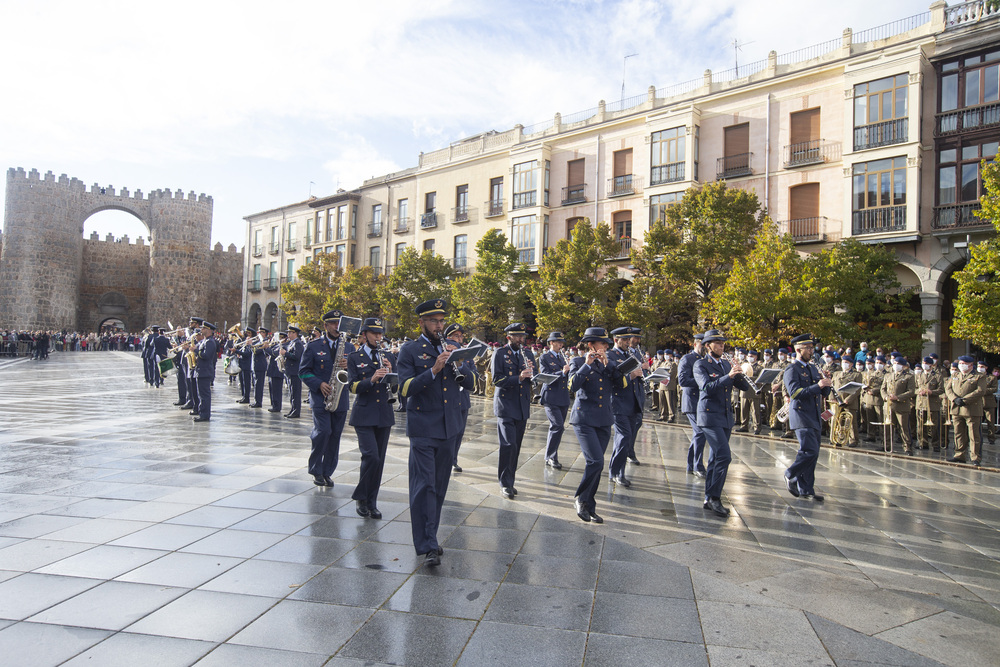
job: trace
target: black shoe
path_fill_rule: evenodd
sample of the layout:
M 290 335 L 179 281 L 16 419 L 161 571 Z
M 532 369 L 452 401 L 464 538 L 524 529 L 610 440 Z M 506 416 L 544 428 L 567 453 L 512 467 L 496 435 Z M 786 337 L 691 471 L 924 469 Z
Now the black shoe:
M 812 493 L 814 494 L 806 494 L 802 495 L 802 498 L 815 501 L 816 502 L 824 502 L 824 496 L 818 494 Z
M 314 485 L 323 487 L 326 486 L 326 481 L 324 477 L 320 475 L 314 475 Z
M 252 403 L 248 405 L 251 408 L 260 408 L 263 406 L 259 403 Z
M 504 498 L 512 500 L 514 497 L 514 493 L 512 487 L 503 487 L 501 493 Z
M 974 460 L 971 462 L 973 466 L 977 467 L 981 467 L 982 463 L 981 460 Z
M 279 408 L 270 408 L 269 407 L 268 412 L 275 413 L 281 412 L 281 409 Z
M 514 496 L 518 496 L 518 492 L 516 488 L 512 486 L 510 489 Z
M 641 464 L 639 460 L 635 457 L 634 456 L 632 457 L 628 457 L 627 460 L 628 462 L 634 464 L 632 465 L 640 466 Z
M 742 433 L 747 433 L 749 429 L 745 426 L 741 426 L 741 427 L 735 430 L 735 432 Z
M 627 488 L 631 486 L 631 483 L 624 475 L 620 475 L 612 479 L 613 482 Z
M 790 431 L 787 431 L 782 434 L 781 439 L 794 439 L 795 437 L 794 432 Z
M 439 546 L 438 545 L 436 552 L 439 556 L 444 554 L 444 551 L 443 547 Z
M 601 524 L 604 522 L 603 518 L 596 514 L 594 510 L 590 510 L 590 518 L 593 523 Z
M 198 416 L 200 413 L 194 410 L 190 410 L 188 414 L 194 416 Z
M 457 464 L 453 464 L 452 469 L 453 473 L 459 473 L 463 472 L 463 468 Z
M 552 458 L 545 461 L 546 466 L 550 467 L 556 470 L 561 470 L 562 466 L 558 460 L 554 458 Z
M 705 477 L 705 473 L 699 470 L 689 470 L 688 469 L 687 474 L 694 475 L 699 478 L 703 478 Z
M 577 498 L 575 501 L 575 506 L 576 512 L 578 517 L 585 522 L 591 522 L 591 515 L 588 509 L 584 505 L 581 499 Z
M 332 488 L 334 486 L 334 482 L 330 476 L 324 475 L 323 477 L 327 486 Z
M 361 500 L 356 500 L 356 511 L 359 516 L 368 518 L 370 515 L 370 511 L 368 506 L 367 501 Z
M 753 434 L 756 436 L 756 435 L 760 435 L 761 431 L 761 427 L 759 426 L 757 426 L 754 430 Z
M 183 410 L 184 409 L 189 410 L 193 408 L 193 403 L 189 402 L 187 402 L 182 405 L 178 406 Z
M 382 513 L 378 509 L 378 508 L 372 505 L 369 505 L 368 510 L 369 517 L 373 519 L 378 520 L 382 519 Z
M 799 498 L 800 494 L 797 487 L 797 483 L 792 479 L 786 476 L 783 476 L 784 481 L 786 488 L 790 494 Z
M 295 413 L 290 413 L 285 415 L 285 418 L 293 419 L 300 418 L 300 414 L 297 412 Z
M 250 401 L 247 399 L 241 399 L 236 401 L 237 404 L 249 404 Z
M 435 551 L 430 551 L 425 556 L 425 565 L 432 567 L 439 566 L 441 562 L 440 555 Z
M 966 463 L 966 461 L 964 457 L 963 457 L 954 456 L 946 458 L 947 462 L 951 462 Z
M 730 514 L 730 510 L 722 505 L 721 501 L 715 498 L 705 501 L 703 508 L 711 511 L 717 515 L 723 517 L 728 517 Z
M 204 417 L 198 416 L 193 419 L 193 422 L 205 422 L 210 421 L 210 417 Z
M 394 411 L 396 412 L 405 412 L 405 410 L 401 408 L 399 408 Z
M 177 402 L 176 402 L 171 403 L 175 406 L 180 406 L 185 405 L 179 401 Z

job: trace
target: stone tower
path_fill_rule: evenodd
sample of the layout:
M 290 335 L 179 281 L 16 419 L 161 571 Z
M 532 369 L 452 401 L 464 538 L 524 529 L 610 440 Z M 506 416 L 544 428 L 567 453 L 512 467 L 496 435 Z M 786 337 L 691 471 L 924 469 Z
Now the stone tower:
M 43 178 L 37 170 L 9 169 L 7 174 L 6 203 L 0 264 L 0 324 L 22 329 L 78 329 L 77 309 L 83 262 L 83 228 L 85 220 L 95 213 L 111 209 L 129 212 L 144 222 L 151 236 L 149 278 L 144 321 L 146 325 L 186 322 L 189 316 L 203 313 L 209 302 L 208 290 L 216 286 L 211 274 L 212 258 L 210 244 L 213 207 L 212 197 L 191 192 L 185 197 L 182 191 L 157 190 L 146 196 L 95 184 L 88 190 L 80 180 L 62 175 L 57 180 L 50 171 Z

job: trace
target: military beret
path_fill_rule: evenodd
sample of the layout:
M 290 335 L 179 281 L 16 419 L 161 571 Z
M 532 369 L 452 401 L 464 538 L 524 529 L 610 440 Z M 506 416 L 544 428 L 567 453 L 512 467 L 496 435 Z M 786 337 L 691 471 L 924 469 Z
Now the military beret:
M 747 353 L 748 355 L 759 356 L 759 355 L 758 351 L 754 350 L 749 350 Z
M 788 353 L 788 349 L 784 347 L 781 347 L 777 349 L 778 354 L 786 354 Z
M 772 349 L 769 348 L 764 350 L 764 354 L 767 355 L 773 355 L 774 353 L 773 349 Z
M 971 356 L 967 355 L 963 355 L 959 357 L 958 357 L 957 361 L 965 363 L 970 363 L 970 364 L 975 362 L 975 359 Z
M 446 314 L 447 304 L 443 299 L 437 298 L 439 299 L 432 299 L 419 304 L 415 309 L 415 313 L 420 317 L 435 314 Z
M 323 315 L 322 319 L 324 322 L 339 321 L 343 314 L 340 310 L 336 309 L 329 311 Z
M 884 355 L 877 355 L 875 359 L 875 361 L 885 363 L 886 359 Z
M 526 335 L 527 333 L 522 323 L 514 323 L 509 325 L 504 329 L 504 333 L 509 336 L 514 335 Z
M 664 355 L 667 351 L 660 349 L 662 350 L 657 350 L 656 353 L 658 355 Z
M 937 353 L 933 353 L 933 351 L 929 356 L 935 360 L 935 361 L 939 359 L 939 355 Z
M 814 343 L 812 334 L 808 333 L 804 333 L 792 339 L 790 343 L 793 347 L 801 345 L 813 345 Z
M 923 363 L 932 364 L 934 363 L 934 359 L 929 356 L 927 356 L 923 358 Z
M 894 358 L 894 363 L 899 364 L 905 366 L 909 366 L 909 360 L 904 356 L 900 355 Z

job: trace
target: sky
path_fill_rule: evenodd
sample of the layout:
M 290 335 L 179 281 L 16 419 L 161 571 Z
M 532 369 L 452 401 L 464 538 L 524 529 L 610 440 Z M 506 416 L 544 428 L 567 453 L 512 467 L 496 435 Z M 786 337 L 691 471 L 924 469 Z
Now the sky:
M 175 0 L 169 3 L 60 0 L 33 2 L 0 0 L 0 100 L 0 166 L 70 175 L 90 185 L 203 192 L 214 197 L 213 243 L 245 245 L 246 215 L 360 186 L 364 179 L 417 165 L 418 155 L 481 132 L 532 124 L 622 98 L 645 93 L 650 85 L 666 86 L 700 77 L 705 69 L 721 70 L 762 59 L 840 37 L 845 27 L 859 31 L 925 12 L 930 3 L 910 0 L 804 2 L 800 0 L 500 0 L 340 1 Z M 126 213 L 104 212 L 88 218 L 84 233 L 147 235 L 142 224 Z

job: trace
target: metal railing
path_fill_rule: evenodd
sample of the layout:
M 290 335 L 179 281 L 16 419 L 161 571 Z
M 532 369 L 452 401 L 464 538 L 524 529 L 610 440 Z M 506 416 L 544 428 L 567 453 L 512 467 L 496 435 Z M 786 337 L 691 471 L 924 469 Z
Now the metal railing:
M 254 257 L 259 257 L 263 255 L 263 246 L 258 245 L 253 247 L 253 251 L 252 252 Z
M 385 270 L 385 275 L 388 277 L 393 271 L 396 267 L 396 265 L 386 265 Z
M 369 223 L 367 227 L 367 236 L 370 238 L 381 237 L 383 234 L 383 226 L 381 222 L 376 223 Z
M 486 212 L 485 217 L 495 217 L 504 215 L 504 203 L 502 199 L 497 200 L 490 200 L 484 203 L 484 208 Z
M 457 206 L 452 209 L 453 219 L 454 223 L 460 223 L 469 222 L 470 218 L 469 209 L 468 205 Z
M 411 230 L 411 218 L 407 217 L 397 218 L 394 228 L 394 233 L 398 234 L 407 233 Z
M 824 230 L 827 217 L 817 217 L 805 218 L 788 220 L 784 225 L 786 233 L 790 234 L 796 243 L 822 241 L 825 237 Z
M 536 206 L 537 202 L 537 191 L 532 191 L 513 194 L 511 210 Z
M 985 226 L 989 226 L 992 222 L 977 217 L 974 213 L 982 208 L 979 201 L 962 204 L 938 206 L 934 208 L 932 223 L 932 229 L 943 229 Z
M 247 283 L 247 290 L 250 292 L 261 292 L 261 280 L 249 280 Z
M 638 248 L 640 244 L 639 240 L 631 237 L 623 237 L 616 240 L 617 250 L 617 254 L 609 259 L 613 259 L 617 260 L 630 258 L 630 252 L 633 248 Z
M 304 240 L 304 248 L 310 248 L 312 245 L 312 238 L 310 235 L 306 235 L 305 239 Z
M 272 278 L 264 279 L 263 284 L 263 289 L 270 291 L 277 290 L 279 284 L 278 279 L 279 278 L 276 277 Z
M 434 210 L 430 212 L 427 212 L 421 215 L 420 223 L 420 227 L 423 229 L 433 228 L 437 226 L 437 214 Z
M 448 260 L 449 263 L 456 272 L 467 272 L 471 269 L 467 255 L 466 257 L 456 257 Z
M 784 146 L 784 164 L 786 168 L 790 168 L 825 163 L 838 157 L 839 144 L 818 139 Z
M 908 131 L 908 118 L 900 118 L 857 127 L 854 128 L 854 134 L 853 149 L 856 151 L 903 143 L 907 141 Z
M 931 12 L 924 12 L 922 13 L 898 20 L 872 28 L 853 33 L 852 38 L 852 43 L 859 44 L 886 39 L 907 32 L 927 23 L 931 20 Z
M 280 284 L 282 285 L 295 283 L 296 282 L 296 278 L 294 276 L 290 277 L 285 276 L 287 277 L 284 277 L 280 278 Z
M 286 243 L 286 250 L 289 252 L 295 252 L 297 249 L 297 243 L 295 239 L 289 238 Z
M 518 251 L 519 255 L 518 259 L 519 263 L 531 266 L 535 266 L 535 259 L 536 253 L 534 247 L 530 248 L 519 248 Z
M 607 197 L 617 197 L 635 194 L 642 191 L 642 178 L 631 174 L 609 177 L 607 184 Z
M 587 201 L 586 194 L 586 183 L 580 183 L 582 184 L 566 186 L 562 188 L 562 195 L 561 204 L 564 205 L 583 203 Z
M 829 53 L 836 51 L 842 47 L 843 38 L 839 37 L 831 40 L 783 54 L 779 55 L 776 61 L 778 65 L 786 65 L 809 60 L 820 57 Z
M 270 244 L 270 254 L 274 255 L 280 253 L 281 249 L 281 245 L 280 241 L 272 241 Z
M 1000 103 L 993 102 L 986 104 L 963 108 L 937 114 L 935 120 L 935 136 L 942 136 L 961 132 L 965 130 L 986 128 L 1000 124 Z
M 753 154 L 752 152 L 718 158 L 717 163 L 717 179 L 723 179 L 734 178 L 743 176 L 752 175 L 751 163 Z
M 906 205 L 901 205 L 860 210 L 852 212 L 852 235 L 858 235 L 874 234 L 906 230 Z
M 681 181 L 685 180 L 685 161 L 671 163 L 654 166 L 651 169 L 651 174 L 650 185 L 656 185 Z

